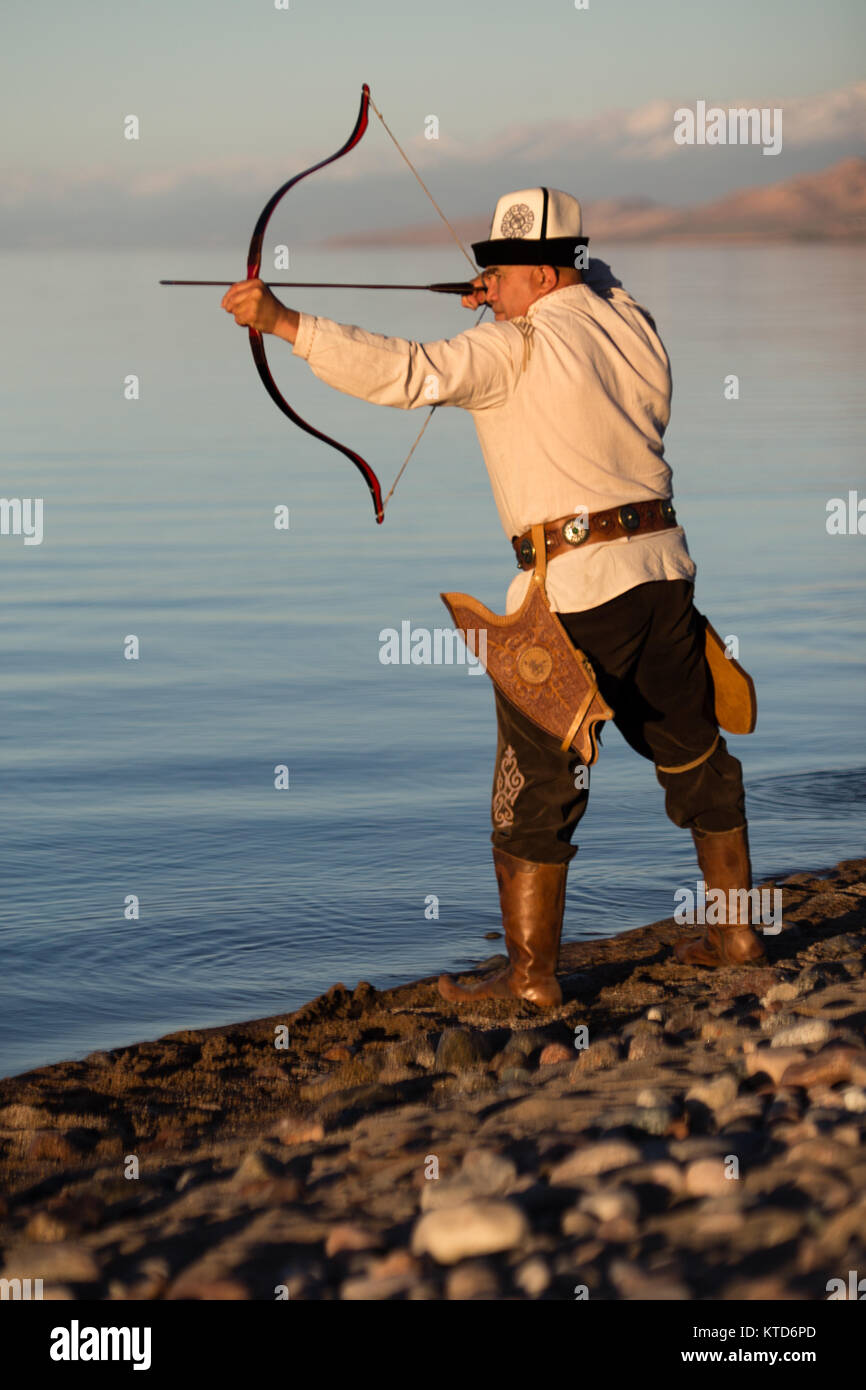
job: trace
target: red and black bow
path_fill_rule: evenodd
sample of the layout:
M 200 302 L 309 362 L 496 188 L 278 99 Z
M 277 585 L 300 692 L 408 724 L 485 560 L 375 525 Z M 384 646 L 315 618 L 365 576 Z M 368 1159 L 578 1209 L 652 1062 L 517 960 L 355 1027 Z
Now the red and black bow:
M 333 447 L 353 462 L 364 478 L 372 497 L 376 520 L 380 525 L 385 518 L 380 481 L 375 472 L 360 454 L 306 422 L 286 400 L 273 378 L 267 361 L 262 332 L 249 327 L 249 342 L 256 368 L 266 390 L 279 409 L 295 424 L 314 437 Z M 305 178 L 339 159 L 350 151 L 359 143 L 367 128 L 370 93 L 369 86 L 365 83 L 362 88 L 360 108 L 352 133 L 342 146 L 333 154 L 291 178 L 272 195 L 260 214 L 251 237 L 247 260 L 247 279 L 259 279 L 263 241 L 270 218 L 282 198 L 296 185 Z

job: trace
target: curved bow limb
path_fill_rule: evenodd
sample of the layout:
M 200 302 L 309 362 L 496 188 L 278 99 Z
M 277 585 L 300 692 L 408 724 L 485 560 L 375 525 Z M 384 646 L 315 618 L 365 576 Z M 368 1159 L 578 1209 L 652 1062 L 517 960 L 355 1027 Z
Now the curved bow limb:
M 295 411 L 282 394 L 271 373 L 261 332 L 250 327 L 249 339 L 252 355 L 259 375 L 269 395 L 281 411 L 295 424 L 309 434 L 334 448 L 355 464 L 367 484 L 373 503 L 377 524 L 384 521 L 384 508 L 379 480 L 372 468 L 359 454 L 308 423 Z M 360 107 L 355 125 L 348 139 L 336 152 L 288 180 L 270 198 L 260 214 L 251 237 L 247 260 L 247 280 L 258 279 L 260 275 L 263 241 L 270 217 L 281 200 L 300 181 L 337 160 L 352 150 L 359 142 L 367 129 L 370 87 L 365 83 L 362 88 Z

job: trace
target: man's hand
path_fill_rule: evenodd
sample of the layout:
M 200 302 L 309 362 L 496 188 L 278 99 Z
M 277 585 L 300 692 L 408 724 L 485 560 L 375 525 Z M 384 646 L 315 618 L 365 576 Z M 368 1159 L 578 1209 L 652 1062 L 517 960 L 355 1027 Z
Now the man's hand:
M 461 302 L 462 306 L 470 309 L 476 309 L 487 303 L 487 296 L 485 283 L 483 275 L 478 275 L 471 282 L 473 285 L 478 286 L 478 291 L 461 297 Z
M 282 305 L 260 279 L 254 279 L 236 283 L 225 293 L 220 306 L 233 315 L 238 325 L 281 337 L 294 343 L 299 323 L 298 314 Z
M 490 290 L 497 285 L 496 273 L 488 270 L 473 279 L 472 284 L 478 286 L 478 291 L 461 297 L 461 303 L 464 307 L 475 309 L 486 305 L 492 310 L 495 321 L 501 321 L 507 318 L 507 314 L 503 310 L 497 299 L 491 296 Z

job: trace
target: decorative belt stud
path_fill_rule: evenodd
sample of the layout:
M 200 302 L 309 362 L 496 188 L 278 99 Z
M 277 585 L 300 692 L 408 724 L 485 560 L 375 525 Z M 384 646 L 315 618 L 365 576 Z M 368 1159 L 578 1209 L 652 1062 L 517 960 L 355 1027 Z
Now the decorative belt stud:
M 628 530 L 635 530 L 640 527 L 641 521 L 639 512 L 633 506 L 624 506 L 619 509 L 618 515 L 621 525 Z
M 527 567 L 532 564 L 535 559 L 535 546 L 530 538 L 524 537 L 520 542 L 518 548 L 518 568 Z
M 572 519 L 565 523 L 562 529 L 562 534 L 565 540 L 572 546 L 577 546 L 584 542 L 589 534 L 589 521 L 585 514 L 578 514 Z

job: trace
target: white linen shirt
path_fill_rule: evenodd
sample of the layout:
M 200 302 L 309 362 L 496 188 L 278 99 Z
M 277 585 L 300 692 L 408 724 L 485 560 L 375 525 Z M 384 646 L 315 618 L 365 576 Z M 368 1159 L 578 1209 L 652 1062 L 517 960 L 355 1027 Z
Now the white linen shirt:
M 462 407 L 472 414 L 503 528 L 509 541 L 535 524 L 585 509 L 589 513 L 633 502 L 671 497 L 671 471 L 664 459 L 662 438 L 670 416 L 671 380 L 669 359 L 651 317 L 613 278 L 604 263 L 595 260 L 585 274 L 587 282 L 558 289 L 532 304 L 524 318 L 478 324 L 451 339 L 422 343 L 377 334 L 302 312 L 294 350 L 324 383 L 370 402 L 409 410 L 437 403 Z M 554 611 L 575 612 L 593 608 L 646 581 L 695 578 L 682 527 L 578 547 L 549 562 L 546 589 Z M 525 595 L 532 573 L 520 572 L 508 587 L 506 613 L 516 611 Z

